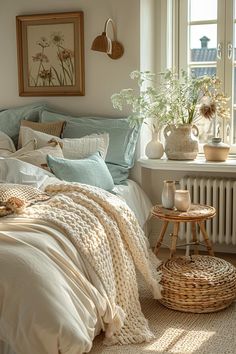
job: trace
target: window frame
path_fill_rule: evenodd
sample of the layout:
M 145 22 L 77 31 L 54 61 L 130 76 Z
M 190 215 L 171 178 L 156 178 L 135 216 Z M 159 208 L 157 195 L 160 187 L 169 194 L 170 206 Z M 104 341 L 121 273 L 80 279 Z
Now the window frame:
M 217 23 L 217 46 L 221 44 L 221 58 L 217 56 L 216 62 L 212 62 L 216 68 L 216 75 L 222 80 L 222 88 L 226 95 L 231 96 L 233 92 L 234 72 L 234 67 L 236 71 L 236 63 L 234 60 L 234 53 L 236 49 L 234 49 L 234 24 L 236 21 L 233 17 L 235 4 L 236 0 L 218 0 L 217 20 L 192 21 L 191 24 L 204 24 Z M 167 66 L 174 68 L 178 71 L 182 69 L 188 70 L 190 64 L 188 56 L 189 54 L 188 14 L 188 0 L 172 0 L 171 9 L 166 15 L 172 17 L 172 53 L 168 53 L 167 60 L 171 64 Z M 231 146 L 230 153 L 236 154 L 236 144 L 233 144 L 233 128 L 236 132 L 236 126 L 233 127 L 234 112 L 236 113 L 236 104 L 233 103 L 233 96 L 229 102 L 230 111 L 232 117 L 230 122 L 223 122 L 221 132 L 221 136 L 224 141 L 230 143 Z M 228 44 L 233 44 L 233 55 L 232 59 L 229 59 L 228 54 Z M 227 140 L 227 131 L 229 124 L 232 128 L 230 131 L 230 141 Z M 200 146 L 200 152 L 203 152 L 203 142 Z M 210 64 L 212 63 L 207 62 L 206 66 Z

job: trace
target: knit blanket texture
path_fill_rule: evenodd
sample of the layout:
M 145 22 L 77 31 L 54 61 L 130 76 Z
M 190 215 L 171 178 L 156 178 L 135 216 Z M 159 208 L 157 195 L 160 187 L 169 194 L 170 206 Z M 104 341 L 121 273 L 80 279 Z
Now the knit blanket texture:
M 161 263 L 152 252 L 147 239 L 139 225 L 137 220 L 133 213 L 122 199 L 98 188 L 76 183 L 63 183 L 47 186 L 45 191 L 51 196 L 49 200 L 35 204 L 25 209 L 21 216 L 46 221 L 54 224 L 62 230 L 82 255 L 91 265 L 100 279 L 104 287 L 111 306 L 113 315 L 110 323 L 105 324 L 105 344 L 111 345 L 117 343 L 121 344 L 138 343 L 152 340 L 154 337 L 142 312 L 140 304 L 136 274 L 136 269 L 141 273 L 156 299 L 161 297 L 161 273 L 156 270 Z

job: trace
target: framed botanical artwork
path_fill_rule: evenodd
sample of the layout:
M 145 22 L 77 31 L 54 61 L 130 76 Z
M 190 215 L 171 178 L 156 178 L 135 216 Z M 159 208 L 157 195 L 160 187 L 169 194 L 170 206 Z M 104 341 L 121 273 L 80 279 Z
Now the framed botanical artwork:
M 18 64 L 19 96 L 65 96 L 84 95 L 84 41 L 83 18 L 83 11 L 77 12 L 59 13 L 16 16 L 17 34 Z

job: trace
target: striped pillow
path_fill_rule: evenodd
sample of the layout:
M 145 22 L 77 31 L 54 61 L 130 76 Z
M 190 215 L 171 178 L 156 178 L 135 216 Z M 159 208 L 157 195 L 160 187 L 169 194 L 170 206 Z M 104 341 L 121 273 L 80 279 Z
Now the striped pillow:
M 61 146 L 64 157 L 68 159 L 79 159 L 87 157 L 99 151 L 103 159 L 105 159 L 107 152 L 109 144 L 109 133 L 99 134 L 94 134 L 80 138 L 70 139 L 69 138 L 61 139 L 59 137 L 55 137 L 51 135 L 36 131 L 26 127 L 21 127 L 22 139 L 22 144 L 26 144 L 29 140 L 36 139 L 37 141 L 37 149 L 46 146 L 49 142 L 53 140 L 59 142 Z

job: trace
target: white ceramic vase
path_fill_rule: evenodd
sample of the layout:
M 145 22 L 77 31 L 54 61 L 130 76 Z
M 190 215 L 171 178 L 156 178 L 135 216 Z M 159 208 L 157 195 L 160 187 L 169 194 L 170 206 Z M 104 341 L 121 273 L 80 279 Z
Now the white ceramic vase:
M 146 145 L 145 152 L 146 156 L 150 159 L 159 159 L 163 156 L 164 152 L 164 148 L 162 143 L 160 142 L 159 137 L 159 133 L 157 132 L 153 132 L 151 141 Z
M 162 194 L 162 203 L 163 207 L 169 209 L 173 209 L 174 207 L 175 189 L 176 191 L 175 185 L 175 181 L 171 180 L 165 180 L 164 183 Z

